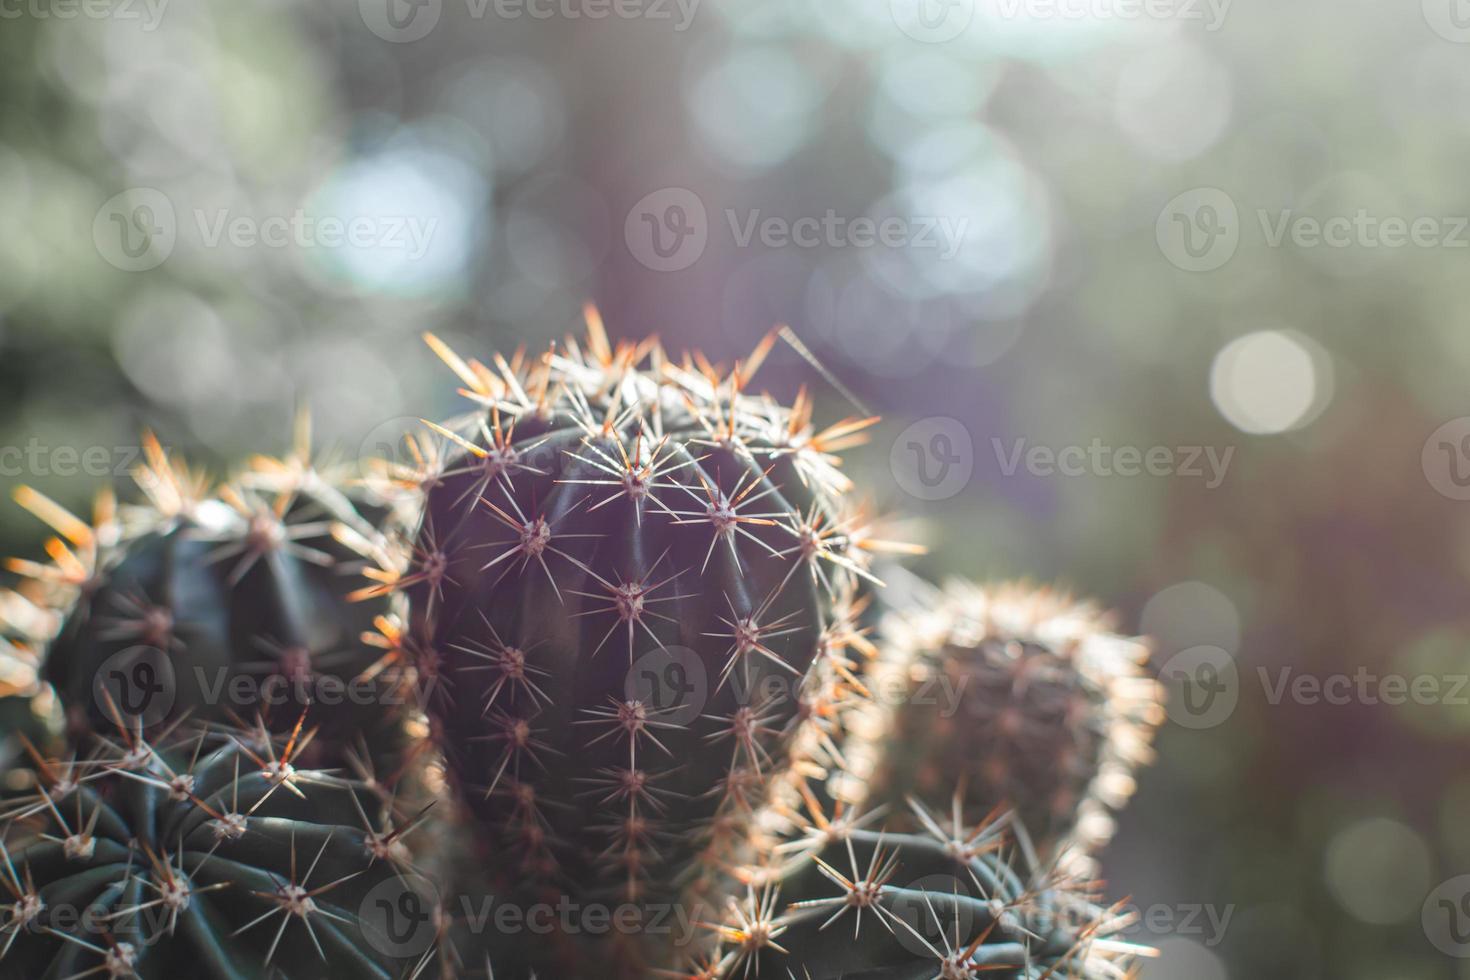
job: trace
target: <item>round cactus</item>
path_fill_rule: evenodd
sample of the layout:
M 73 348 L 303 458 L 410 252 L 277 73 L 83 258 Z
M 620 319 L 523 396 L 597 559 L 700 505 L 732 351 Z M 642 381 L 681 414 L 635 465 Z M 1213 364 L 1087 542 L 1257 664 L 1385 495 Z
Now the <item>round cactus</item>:
M 1023 857 L 1015 861 L 1005 819 L 976 825 L 939 817 L 915 802 L 913 833 L 888 833 L 868 828 L 866 818 L 817 819 L 782 849 L 790 854 L 777 873 L 755 873 L 744 899 L 731 900 L 717 929 L 723 946 L 697 976 L 732 978 L 761 975 L 836 980 L 867 978 L 887 980 L 981 980 L 1041 980 L 1063 976 L 1092 980 L 1112 980 L 1127 975 L 1128 963 L 1149 950 L 1118 940 L 1115 934 L 1131 920 L 1094 904 L 1089 884 L 1054 872 L 1036 873 Z
M 110 727 L 113 708 L 151 728 L 185 718 L 230 722 L 265 715 L 275 730 L 288 728 L 308 705 L 331 738 L 320 745 L 378 731 L 403 699 L 393 685 L 402 677 L 363 679 L 382 652 L 364 640 L 388 611 L 387 599 L 353 602 L 362 556 L 349 544 L 375 535 L 371 520 L 300 452 L 285 460 L 260 460 L 214 491 L 202 476 L 168 457 L 155 439 L 147 438 L 148 463 L 134 474 L 147 502 L 115 510 L 109 504 L 90 525 L 27 487 L 16 498 L 57 530 L 47 564 L 13 560 L 11 568 L 48 591 L 63 619 L 44 659 L 43 676 L 59 693 L 73 734 Z
M 396 978 L 431 954 L 427 943 L 412 944 L 378 917 L 384 907 L 404 907 L 409 857 L 404 838 L 415 827 L 366 786 L 296 767 L 302 737 L 299 730 L 283 741 L 259 731 L 227 733 L 184 725 L 158 745 L 123 727 L 113 738 L 94 737 L 81 761 L 36 760 L 30 788 L 4 800 L 6 831 L 0 846 L 0 874 L 7 900 L 0 932 L 0 972 L 7 976 L 135 978 L 153 980 L 187 975 L 232 980 L 268 975 L 286 978 Z
M 721 870 L 811 712 L 814 694 L 807 681 L 813 661 L 842 647 L 852 580 L 867 575 L 866 534 L 844 497 L 848 487 L 833 453 L 859 440 L 867 420 L 849 420 L 815 432 L 804 394 L 791 409 L 744 390 L 775 337 L 727 374 L 699 361 L 672 362 L 654 341 L 612 348 L 591 310 L 586 347 L 572 341 L 538 359 L 495 357 L 495 369 L 461 359 L 432 337 L 429 342 L 460 378 L 475 411 L 434 429 L 458 455 L 421 476 L 427 503 L 411 564 L 393 584 L 409 593 L 421 674 L 436 678 L 429 706 L 451 773 L 474 815 L 492 865 L 505 875 L 535 879 L 579 897 L 628 902 L 666 899 L 703 873 Z
M 1052 591 L 1013 585 L 982 587 L 958 581 L 922 599 L 916 607 L 888 614 L 882 624 L 881 650 L 869 676 L 878 695 L 849 718 L 848 768 L 840 795 L 872 807 L 883 806 L 901 819 L 909 794 L 936 808 L 947 807 L 956 787 L 961 787 L 966 818 L 977 821 L 997 809 L 1013 810 L 1044 858 L 1092 854 L 1111 838 L 1114 813 L 1134 792 L 1136 769 L 1151 758 L 1150 740 L 1162 717 L 1159 684 L 1144 675 L 1147 645 L 1110 632 L 1110 619 L 1093 606 Z

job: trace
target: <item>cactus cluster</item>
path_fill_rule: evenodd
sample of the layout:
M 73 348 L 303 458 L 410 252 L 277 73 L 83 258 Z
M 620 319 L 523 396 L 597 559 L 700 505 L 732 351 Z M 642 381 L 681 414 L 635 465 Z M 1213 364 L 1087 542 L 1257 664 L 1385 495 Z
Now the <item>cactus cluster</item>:
M 875 420 L 855 417 L 820 427 L 804 390 L 788 405 L 753 387 L 777 333 L 727 370 L 696 356 L 670 357 L 656 340 L 613 345 L 589 307 L 586 334 L 539 354 L 466 360 L 431 335 L 427 342 L 457 377 L 467 410 L 406 437 L 402 458 L 337 469 L 314 459 L 304 427 L 287 458 L 256 458 L 217 484 L 147 439 L 147 461 L 121 504 L 105 493 L 88 521 L 23 488 L 16 499 L 56 530 L 45 562 L 13 561 L 17 592 L 0 594 L 4 690 L 65 712 L 62 730 L 19 740 L 28 760 L 6 776 L 1 972 L 42 976 L 171 977 L 188 968 L 209 977 L 737 978 L 1121 978 L 1142 950 L 1116 938 L 1126 921 L 1102 904 L 1090 864 L 1146 755 L 1159 707 L 1141 644 L 1112 635 L 1098 612 L 1046 591 L 960 586 L 885 591 L 883 553 L 908 550 L 878 534 L 839 458 Z M 61 922 L 62 907 L 91 910 L 84 920 Z M 326 699 L 323 689 L 372 695 Z M 138 694 L 165 690 L 162 707 Z

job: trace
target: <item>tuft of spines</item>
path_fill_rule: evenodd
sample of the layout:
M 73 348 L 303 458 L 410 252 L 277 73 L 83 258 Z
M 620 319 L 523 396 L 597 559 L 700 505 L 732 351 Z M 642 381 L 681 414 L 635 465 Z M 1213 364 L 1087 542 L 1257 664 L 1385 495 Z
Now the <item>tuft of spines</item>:
M 379 570 L 381 588 L 407 591 L 420 672 L 437 677 L 428 706 L 453 779 L 472 813 L 494 870 L 575 896 L 634 903 L 704 899 L 747 844 L 752 820 L 791 766 L 794 745 L 830 721 L 812 664 L 840 654 L 854 596 L 873 584 L 869 553 L 881 547 L 850 502 L 836 452 L 860 440 L 870 420 L 854 419 L 818 431 L 804 394 L 791 408 L 746 390 L 776 335 L 727 373 L 696 357 L 675 361 L 653 339 L 613 347 L 591 309 L 585 343 L 571 339 L 541 356 L 464 360 L 432 336 L 428 343 L 458 377 L 475 411 L 431 428 L 442 447 L 415 453 L 426 499 L 422 524 L 407 568 Z M 648 966 L 634 949 L 625 968 L 631 976 Z
M 958 580 L 939 590 L 928 589 L 914 606 L 888 613 L 882 621 L 879 655 L 868 678 L 882 695 L 863 705 L 848 719 L 847 768 L 837 795 L 900 815 L 910 794 L 932 807 L 943 807 L 960 786 L 966 818 L 977 821 L 999 806 L 1014 810 L 1044 859 L 1087 860 L 1112 838 L 1115 814 L 1134 792 L 1136 769 L 1152 760 L 1151 739 L 1163 716 L 1160 685 L 1145 673 L 1148 645 L 1112 632 L 1111 617 L 1060 592 L 1011 584 L 984 587 Z

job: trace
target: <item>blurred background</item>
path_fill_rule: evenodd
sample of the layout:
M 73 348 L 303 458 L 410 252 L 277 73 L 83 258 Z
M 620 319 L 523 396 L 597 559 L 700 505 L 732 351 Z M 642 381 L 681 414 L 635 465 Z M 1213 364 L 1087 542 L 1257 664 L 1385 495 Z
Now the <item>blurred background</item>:
M 24 0 L 0 8 L 0 488 L 28 482 L 75 508 L 134 462 L 140 425 L 217 469 L 248 452 L 285 450 L 296 405 L 312 408 L 318 441 L 345 454 L 382 447 L 411 419 L 455 409 L 453 380 L 419 339 L 431 329 L 469 355 L 539 345 L 579 327 L 581 303 L 595 300 L 615 337 L 653 333 L 727 363 L 786 323 L 829 377 L 782 344 L 758 380 L 784 396 L 811 382 L 825 418 L 867 409 L 886 421 L 849 463 L 880 506 L 910 515 L 931 548 L 921 572 L 1057 581 L 1119 609 L 1122 629 L 1153 634 L 1173 698 L 1158 757 L 1104 862 L 1109 892 L 1145 913 L 1133 935 L 1164 949 L 1147 980 L 1470 978 L 1470 508 L 1470 329 L 1464 301 L 1470 252 L 1470 8 L 1456 0 L 645 0 Z M 0 512 L 0 552 L 34 554 L 43 530 L 9 501 Z

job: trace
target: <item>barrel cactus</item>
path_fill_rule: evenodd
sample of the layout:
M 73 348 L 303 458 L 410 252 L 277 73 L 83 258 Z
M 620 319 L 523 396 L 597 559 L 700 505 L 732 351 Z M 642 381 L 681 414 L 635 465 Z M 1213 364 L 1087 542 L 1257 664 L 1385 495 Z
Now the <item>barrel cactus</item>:
M 16 498 L 57 530 L 48 563 L 14 561 L 10 567 L 50 593 L 62 622 L 44 657 L 43 676 L 58 691 L 73 733 L 110 729 L 107 702 L 151 728 L 186 718 L 241 723 L 264 714 L 275 731 L 289 728 L 308 705 L 332 743 L 344 745 L 363 732 L 374 733 L 396 715 L 382 708 L 399 703 L 393 677 L 368 680 L 360 676 L 381 654 L 363 638 L 388 611 L 387 601 L 353 602 L 363 558 L 341 538 L 375 535 L 373 523 L 329 474 L 312 465 L 304 450 L 284 459 L 259 459 L 219 487 L 171 456 L 150 435 L 144 442 L 148 462 L 133 474 L 143 499 L 120 508 L 101 507 L 92 523 L 73 516 L 34 490 L 20 488 Z
M 1013 810 L 1043 858 L 1087 859 L 1111 839 L 1114 813 L 1133 795 L 1137 767 L 1150 761 L 1152 736 L 1163 715 L 1160 685 L 1144 673 L 1148 645 L 1113 633 L 1109 616 L 1058 591 L 1009 584 L 987 587 L 956 581 L 939 590 L 918 590 L 918 601 L 885 617 L 878 656 L 872 667 L 873 687 L 882 694 L 861 706 L 849 723 L 847 795 L 871 807 L 884 807 L 903 821 L 910 794 L 932 808 L 948 808 L 955 787 L 962 787 L 964 818 L 976 821 L 999 809 Z
M 1055 870 L 1035 867 L 1016 844 L 1008 817 L 976 824 L 933 812 L 913 801 L 914 832 L 898 833 L 871 828 L 863 817 L 813 822 L 784 848 L 791 855 L 776 873 L 754 877 L 743 900 L 732 900 L 716 929 L 722 942 L 710 974 L 721 977 L 770 976 L 808 977 L 814 980 L 933 980 L 1078 978 L 1082 980 L 1117 980 L 1145 950 L 1117 936 L 1130 919 L 1096 904 L 1091 884 Z
M 124 723 L 111 736 L 93 735 L 70 761 L 35 759 L 26 787 L 4 800 L 6 828 L 0 852 L 0 873 L 8 898 L 0 942 L 0 972 L 7 976 L 136 978 L 150 980 L 189 975 L 235 980 L 270 975 L 285 978 L 397 978 L 424 954 L 378 921 L 379 901 L 401 902 L 410 861 L 404 838 L 412 819 L 401 823 L 385 800 L 358 783 L 298 767 L 300 731 L 282 740 L 260 732 L 226 732 L 186 724 L 152 745 Z
M 817 432 L 805 394 L 791 407 L 746 391 L 773 338 L 727 373 L 699 360 L 672 361 L 655 341 L 612 347 L 590 309 L 586 345 L 572 341 L 538 358 L 494 358 L 494 368 L 461 359 L 432 337 L 430 343 L 461 379 L 472 413 L 433 428 L 458 454 L 424 478 L 425 511 L 410 565 L 394 583 L 410 595 L 421 672 L 439 679 L 428 706 L 451 773 L 481 832 L 487 860 L 505 876 L 535 880 L 574 896 L 626 902 L 664 902 L 726 863 L 812 705 L 806 680 L 814 661 L 837 648 L 853 581 L 867 577 L 869 538 L 850 502 L 835 452 L 860 440 L 869 420 L 850 419 Z

